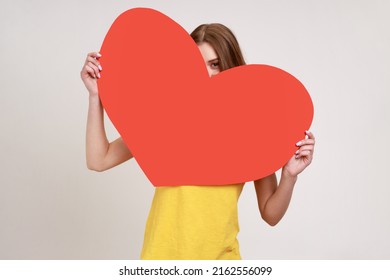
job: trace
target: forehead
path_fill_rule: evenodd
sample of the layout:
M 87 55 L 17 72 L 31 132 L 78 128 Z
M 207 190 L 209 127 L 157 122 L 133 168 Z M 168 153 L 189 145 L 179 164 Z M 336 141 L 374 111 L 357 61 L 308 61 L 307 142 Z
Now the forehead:
M 212 60 L 217 59 L 218 57 L 214 49 L 209 43 L 205 42 L 202 42 L 198 44 L 199 49 L 203 57 L 203 58 L 206 62 Z

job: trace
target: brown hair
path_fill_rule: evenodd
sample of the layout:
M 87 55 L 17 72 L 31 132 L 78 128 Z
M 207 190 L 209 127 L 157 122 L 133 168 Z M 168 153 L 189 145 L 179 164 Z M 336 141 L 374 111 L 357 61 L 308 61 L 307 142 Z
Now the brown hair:
M 199 26 L 190 34 L 194 41 L 198 44 L 204 42 L 209 43 L 214 49 L 219 59 L 220 72 L 236 66 L 245 65 L 245 61 L 243 57 L 242 53 L 237 40 L 232 31 L 228 28 L 222 24 L 218 23 L 212 23 L 210 24 L 203 24 Z

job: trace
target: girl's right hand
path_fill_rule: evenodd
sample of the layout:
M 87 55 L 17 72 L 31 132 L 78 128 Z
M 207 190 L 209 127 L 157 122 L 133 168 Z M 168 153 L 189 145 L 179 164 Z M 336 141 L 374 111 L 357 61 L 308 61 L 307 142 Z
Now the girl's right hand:
M 92 52 L 88 54 L 82 69 L 80 73 L 81 78 L 90 94 L 91 95 L 98 95 L 98 90 L 97 81 L 100 77 L 100 71 L 102 71 L 102 68 L 98 60 L 101 56 L 102 55 L 97 52 Z

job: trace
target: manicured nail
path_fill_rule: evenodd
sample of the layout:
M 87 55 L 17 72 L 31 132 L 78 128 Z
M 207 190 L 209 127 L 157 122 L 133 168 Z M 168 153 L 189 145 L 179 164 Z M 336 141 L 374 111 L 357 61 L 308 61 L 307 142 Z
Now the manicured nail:
M 307 130 L 307 131 L 304 132 L 307 134 L 309 134 L 311 132 Z
M 296 143 L 296 146 L 299 146 L 303 143 L 300 141 Z
M 97 75 L 99 79 L 101 77 L 99 73 Z
M 102 71 L 102 69 L 101 65 L 98 65 L 99 70 Z
M 297 154 L 299 153 L 299 150 L 298 150 L 294 153 Z
M 100 57 L 103 56 L 99 53 L 97 53 L 96 56 Z

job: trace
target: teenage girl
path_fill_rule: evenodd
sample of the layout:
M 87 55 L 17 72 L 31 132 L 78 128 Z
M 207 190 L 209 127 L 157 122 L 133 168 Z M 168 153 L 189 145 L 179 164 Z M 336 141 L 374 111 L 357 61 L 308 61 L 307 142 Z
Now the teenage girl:
M 241 259 L 237 237 L 239 231 L 237 203 L 245 182 L 223 186 L 167 186 L 155 188 L 155 193 L 146 225 L 143 248 L 141 254 L 141 259 Z M 121 137 L 110 143 L 107 139 L 104 126 L 102 105 L 99 99 L 97 81 L 101 76 L 102 67 L 99 62 L 100 54 L 96 52 L 88 54 L 81 72 L 81 77 L 89 93 L 89 104 L 86 139 L 86 148 L 87 168 L 101 172 L 120 164 L 134 157 Z M 275 174 L 254 181 L 259 209 L 262 219 L 272 226 L 276 225 L 284 215 L 289 205 L 298 174 L 302 172 L 312 161 L 315 142 L 314 134 L 306 130 L 306 137 L 297 143 L 297 151 L 283 167 L 279 184 Z M 202 55 L 210 77 L 230 68 L 245 64 L 239 45 L 231 30 L 221 24 L 203 24 L 198 27 L 190 34 L 198 46 Z

